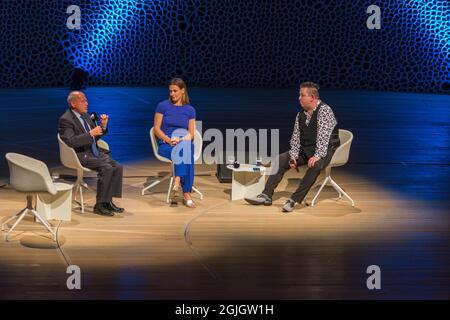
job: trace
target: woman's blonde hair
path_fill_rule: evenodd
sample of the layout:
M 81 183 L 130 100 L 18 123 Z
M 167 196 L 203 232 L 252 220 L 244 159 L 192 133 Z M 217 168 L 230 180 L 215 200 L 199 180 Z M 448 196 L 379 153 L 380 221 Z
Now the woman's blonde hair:
M 178 88 L 183 89 L 184 89 L 184 94 L 182 98 L 182 103 L 183 105 L 191 103 L 190 102 L 190 101 L 186 84 L 185 83 L 181 78 L 174 78 L 170 80 L 169 85 L 176 85 Z M 169 98 L 170 100 L 170 97 Z

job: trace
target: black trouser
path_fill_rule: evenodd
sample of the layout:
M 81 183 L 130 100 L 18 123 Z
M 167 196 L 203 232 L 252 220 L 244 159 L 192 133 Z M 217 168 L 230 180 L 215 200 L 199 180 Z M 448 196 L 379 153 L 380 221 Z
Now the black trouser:
M 296 191 L 292 194 L 291 199 L 296 202 L 301 203 L 315 182 L 321 171 L 323 169 L 329 164 L 334 153 L 335 149 L 329 149 L 326 157 L 319 160 L 315 163 L 314 167 L 308 168 L 305 175 Z M 289 152 L 286 152 L 279 155 L 279 166 L 278 171 L 274 174 L 270 175 L 266 183 L 263 193 L 272 198 L 275 189 L 283 177 L 285 172 L 290 169 L 289 163 L 290 157 Z M 297 158 L 297 166 L 307 165 L 308 161 L 307 157 L 304 155 Z
M 96 203 L 103 202 L 111 203 L 112 197 L 122 197 L 122 186 L 123 166 L 111 158 L 110 153 L 100 151 L 99 157 L 89 156 L 81 161 L 83 166 L 98 172 L 97 190 Z

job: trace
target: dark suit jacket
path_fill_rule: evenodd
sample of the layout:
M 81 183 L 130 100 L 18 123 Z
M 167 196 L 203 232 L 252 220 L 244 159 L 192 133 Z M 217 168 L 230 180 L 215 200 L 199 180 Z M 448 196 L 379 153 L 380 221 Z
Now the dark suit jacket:
M 59 119 L 58 126 L 58 131 L 61 138 L 68 146 L 74 148 L 75 151 L 82 164 L 89 157 L 94 157 L 91 146 L 92 142 L 92 138 L 88 132 L 86 132 L 80 121 L 77 118 L 73 111 L 69 108 Z M 86 113 L 84 117 L 88 123 L 92 130 L 95 126 L 95 124 Z M 99 148 L 99 150 L 106 152 L 108 151 Z M 96 137 L 96 141 L 101 138 L 100 137 Z M 107 133 L 107 129 L 104 132 L 105 135 Z

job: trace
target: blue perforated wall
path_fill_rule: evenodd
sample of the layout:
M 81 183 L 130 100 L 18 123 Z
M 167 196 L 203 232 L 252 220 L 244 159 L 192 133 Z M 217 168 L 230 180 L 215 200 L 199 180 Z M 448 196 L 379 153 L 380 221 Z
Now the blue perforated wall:
M 450 83 L 450 2 L 446 0 L 328 0 L 212 0 L 22 0 L 1 0 L 0 5 L 0 87 L 33 87 L 66 85 L 73 67 L 85 68 L 90 74 L 90 85 L 159 85 L 176 75 L 185 78 L 191 85 L 252 87 L 261 86 L 276 87 L 293 86 L 304 80 L 316 81 L 323 87 L 340 88 L 440 92 L 447 91 Z M 66 26 L 68 5 L 80 5 L 82 18 L 81 30 L 69 30 Z M 369 15 L 365 10 L 372 4 L 381 6 L 381 30 L 369 30 L 365 24 Z

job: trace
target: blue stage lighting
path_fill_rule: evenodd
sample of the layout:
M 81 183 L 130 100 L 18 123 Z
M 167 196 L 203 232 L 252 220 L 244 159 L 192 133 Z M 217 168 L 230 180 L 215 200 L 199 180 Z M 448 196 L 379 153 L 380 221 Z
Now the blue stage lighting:
M 88 13 L 83 15 L 86 18 L 81 31 L 79 33 L 75 32 L 71 36 L 73 52 L 69 57 L 74 67 L 84 69 L 91 75 L 101 74 L 112 70 L 114 66 L 108 66 L 105 62 L 105 58 L 112 54 L 116 54 L 119 58 L 122 52 L 128 50 L 120 45 L 123 37 L 127 37 L 126 33 L 130 25 L 136 23 L 135 16 L 138 10 L 138 4 L 142 4 L 145 0 L 111 0 L 99 5 L 87 5 L 83 11 Z
M 450 4 L 448 0 L 410 0 L 409 2 L 411 10 L 415 13 L 415 17 L 418 21 L 420 25 L 420 33 L 422 37 L 429 41 L 424 42 L 435 55 L 443 55 L 449 64 L 450 60 Z

